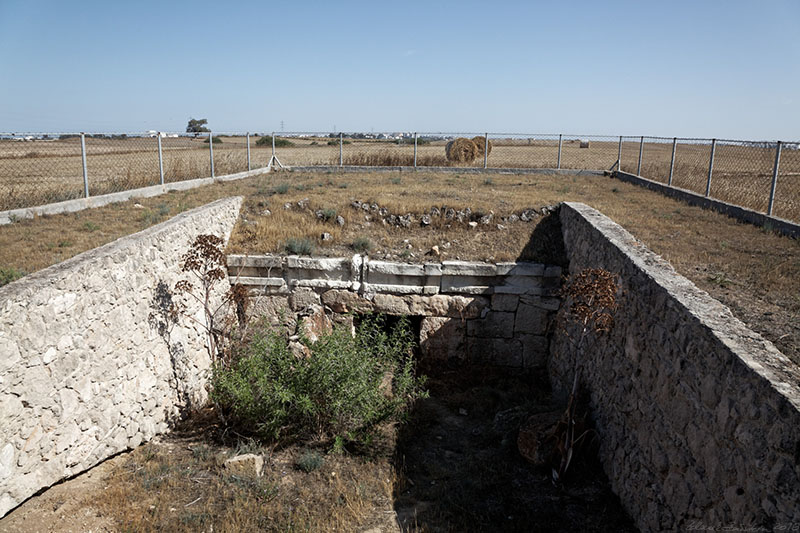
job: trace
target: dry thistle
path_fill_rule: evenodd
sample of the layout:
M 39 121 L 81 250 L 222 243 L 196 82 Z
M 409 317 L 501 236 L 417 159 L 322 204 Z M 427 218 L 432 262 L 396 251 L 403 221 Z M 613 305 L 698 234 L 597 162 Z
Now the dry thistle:
M 591 328 L 597 333 L 608 333 L 613 327 L 613 315 L 616 309 L 616 298 L 618 287 L 615 275 L 603 269 L 590 269 L 583 270 L 569 278 L 561 290 L 561 296 L 570 303 L 569 314 L 572 319 L 582 324 L 584 328 Z
M 616 300 L 618 287 L 615 275 L 603 269 L 594 269 L 588 268 L 581 271 L 567 279 L 560 293 L 565 302 L 569 305 L 565 319 L 582 325 L 580 335 L 576 343 L 567 332 L 567 338 L 574 342 L 575 350 L 574 372 L 572 388 L 566 410 L 553 434 L 556 444 L 556 454 L 560 459 L 557 466 L 552 469 L 552 479 L 555 484 L 559 483 L 570 466 L 575 450 L 593 430 L 587 429 L 586 421 L 588 413 L 578 413 L 579 377 L 585 342 L 590 331 L 597 333 L 609 333 L 614 324 L 613 315 L 617 306 Z

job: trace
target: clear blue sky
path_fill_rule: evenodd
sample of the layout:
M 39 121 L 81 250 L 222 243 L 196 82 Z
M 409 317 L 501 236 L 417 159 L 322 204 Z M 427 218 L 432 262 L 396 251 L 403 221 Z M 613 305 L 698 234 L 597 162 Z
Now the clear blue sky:
M 182 131 L 190 117 L 207 118 L 214 131 L 280 131 L 282 120 L 287 131 L 449 131 L 651 135 L 800 140 L 800 1 L 640 1 L 458 2 L 376 1 L 192 2 L 0 0 L 0 131 Z

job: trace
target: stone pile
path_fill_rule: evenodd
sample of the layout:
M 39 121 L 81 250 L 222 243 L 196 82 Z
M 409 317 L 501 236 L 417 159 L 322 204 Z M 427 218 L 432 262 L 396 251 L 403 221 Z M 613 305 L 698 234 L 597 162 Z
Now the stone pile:
M 538 208 L 527 208 L 511 215 L 496 217 L 493 211 L 488 212 L 474 211 L 469 207 L 458 209 L 445 205 L 440 207 L 434 206 L 422 213 L 409 213 L 401 214 L 391 213 L 388 208 L 380 206 L 376 203 L 363 202 L 358 200 L 353 200 L 350 205 L 352 209 L 368 213 L 371 221 L 376 217 L 385 225 L 409 228 L 413 225 L 424 227 L 430 226 L 437 219 L 443 220 L 449 224 L 455 223 L 468 224 L 473 228 L 479 225 L 488 225 L 497 219 L 504 225 L 519 222 L 531 222 L 556 210 L 557 206 L 551 205 Z

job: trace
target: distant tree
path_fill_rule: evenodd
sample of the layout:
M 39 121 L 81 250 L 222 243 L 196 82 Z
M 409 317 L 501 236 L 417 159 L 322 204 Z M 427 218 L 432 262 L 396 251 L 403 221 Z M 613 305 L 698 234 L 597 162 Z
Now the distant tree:
M 208 119 L 198 119 L 190 118 L 186 130 L 187 133 L 198 133 L 207 132 L 211 131 L 205 126 L 208 122 Z

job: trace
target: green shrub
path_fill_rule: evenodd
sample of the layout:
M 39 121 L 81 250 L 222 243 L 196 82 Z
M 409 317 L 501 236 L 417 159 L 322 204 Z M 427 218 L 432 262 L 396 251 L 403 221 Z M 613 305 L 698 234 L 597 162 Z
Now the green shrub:
M 288 183 L 282 183 L 275 186 L 276 187 L 272 190 L 272 194 L 285 194 L 289 191 L 290 187 Z
M 365 316 L 353 337 L 348 326 L 339 326 L 310 346 L 311 356 L 299 359 L 290 351 L 285 336 L 262 329 L 256 331 L 251 340 L 236 351 L 230 366 L 218 364 L 213 367 L 211 397 L 237 431 L 252 434 L 269 441 L 285 443 L 308 438 L 331 439 L 335 442 L 358 440 L 365 442 L 375 435 L 376 426 L 382 422 L 401 420 L 412 402 L 425 394 L 422 388 L 424 378 L 415 377 L 412 350 L 414 341 L 407 319 L 403 318 L 388 332 L 386 328 L 384 316 Z
M 0 267 L 0 286 L 5 285 L 22 277 L 26 274 L 25 273 L 13 267 Z
M 355 251 L 359 253 L 364 253 L 368 252 L 373 248 L 373 244 L 369 238 L 363 237 L 358 237 L 353 241 L 352 246 Z
M 304 238 L 289 238 L 286 242 L 284 248 L 287 253 L 298 255 L 310 255 L 314 249 L 314 243 L 310 239 Z
M 213 144 L 219 144 L 223 143 L 223 141 L 220 137 L 214 136 L 212 137 L 213 141 Z M 207 137 L 203 142 L 207 144 L 209 143 L 209 141 Z
M 327 142 L 327 145 L 332 146 L 336 146 L 340 145 L 340 140 L 336 139 L 338 140 L 331 140 Z M 347 145 L 351 144 L 351 141 L 342 138 L 341 143 L 343 145 Z
M 296 461 L 295 465 L 298 469 L 307 473 L 318 469 L 322 467 L 324 463 L 324 457 L 319 452 L 306 450 Z
M 326 208 L 322 210 L 321 211 L 322 219 L 327 222 L 328 221 L 335 219 L 337 215 L 337 213 L 336 209 L 332 208 Z
M 294 143 L 287 139 L 278 137 L 279 138 L 275 138 L 275 147 L 285 147 L 294 146 Z M 255 144 L 258 146 L 272 146 L 272 136 L 265 136 L 258 139 Z

